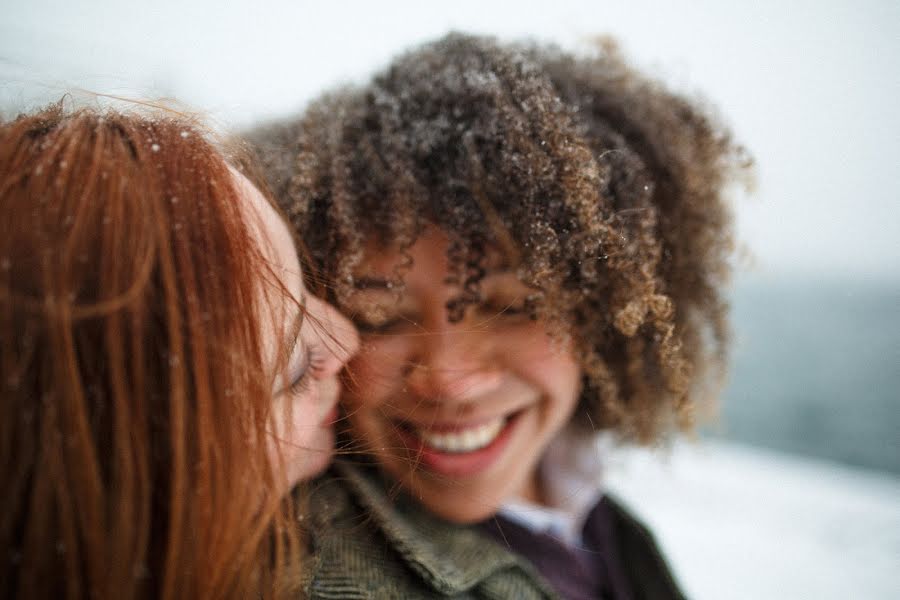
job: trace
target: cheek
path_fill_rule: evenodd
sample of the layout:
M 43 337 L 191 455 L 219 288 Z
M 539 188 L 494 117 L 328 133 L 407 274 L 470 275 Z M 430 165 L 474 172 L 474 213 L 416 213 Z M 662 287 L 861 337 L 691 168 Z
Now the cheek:
M 273 409 L 273 432 L 277 439 L 283 442 L 287 453 L 296 453 L 304 448 L 311 447 L 320 429 L 317 410 L 317 400 L 311 392 L 308 397 L 277 401 Z
M 507 336 L 506 349 L 500 356 L 506 356 L 510 367 L 521 377 L 529 381 L 556 402 L 574 405 L 580 392 L 581 370 L 569 343 L 548 336 L 542 325 L 536 324 L 521 328 L 515 335 Z
M 543 359 L 533 362 L 533 371 L 535 380 L 540 382 L 541 387 L 561 398 L 574 398 L 580 392 L 581 368 L 570 353 L 557 350 L 552 353 L 546 354 Z
M 321 472 L 329 462 L 333 451 L 334 441 L 334 433 L 331 425 L 320 422 L 319 408 L 316 400 L 297 399 L 288 406 L 281 402 L 277 402 L 273 412 L 269 445 L 270 457 L 274 464 L 283 466 L 287 489 L 304 479 L 310 478 Z
M 381 357 L 376 350 L 366 346 L 348 365 L 341 400 L 345 417 L 341 425 L 350 435 L 357 449 L 367 452 L 375 452 L 389 431 L 388 422 L 382 418 L 382 407 L 389 403 L 400 377 L 398 372 L 395 377 L 387 373 Z
M 378 406 L 385 402 L 391 395 L 404 386 L 405 366 L 408 362 L 405 344 L 402 339 L 383 338 L 364 342 L 359 352 L 350 362 L 347 367 L 347 376 L 344 382 L 344 402 L 355 408 L 369 408 Z

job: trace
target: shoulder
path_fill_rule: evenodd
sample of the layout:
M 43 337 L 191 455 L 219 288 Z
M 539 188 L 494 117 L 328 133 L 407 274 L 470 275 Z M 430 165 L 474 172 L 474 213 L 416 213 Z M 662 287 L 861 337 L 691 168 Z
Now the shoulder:
M 619 500 L 605 493 L 599 507 L 606 510 L 610 520 L 617 554 L 636 600 L 647 599 L 684 600 L 685 598 L 658 544 L 654 535 L 644 522 Z
M 445 522 L 420 509 L 415 502 L 383 482 L 373 470 L 339 463 L 316 483 L 312 492 L 309 509 L 315 555 L 313 571 L 310 575 L 310 597 L 314 599 L 350 598 L 552 598 L 553 594 L 532 567 L 484 536 L 474 528 Z
M 352 492 L 352 485 L 339 473 L 333 470 L 317 481 L 311 495 L 309 507 L 311 536 L 314 550 L 314 572 L 310 574 L 310 599 L 342 598 L 354 599 L 414 597 L 428 598 L 427 591 L 411 576 L 366 509 Z

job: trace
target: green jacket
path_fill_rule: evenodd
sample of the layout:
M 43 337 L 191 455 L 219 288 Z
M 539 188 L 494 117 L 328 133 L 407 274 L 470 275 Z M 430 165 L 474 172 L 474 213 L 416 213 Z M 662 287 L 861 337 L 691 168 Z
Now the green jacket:
M 373 468 L 363 468 L 338 461 L 332 470 L 314 484 L 308 512 L 315 555 L 309 575 L 309 595 L 311 599 L 490 599 L 499 600 L 557 599 L 557 595 L 528 562 L 500 546 L 473 528 L 444 521 L 430 514 L 400 490 L 381 479 Z M 683 599 L 648 530 L 618 504 L 614 504 L 621 541 L 620 548 L 636 600 Z

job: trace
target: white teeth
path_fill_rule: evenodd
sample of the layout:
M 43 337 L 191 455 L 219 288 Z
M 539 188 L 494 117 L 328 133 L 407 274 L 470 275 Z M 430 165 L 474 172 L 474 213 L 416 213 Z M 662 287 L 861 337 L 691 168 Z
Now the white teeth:
M 468 429 L 448 432 L 439 433 L 423 429 L 416 429 L 417 435 L 427 444 L 433 448 L 441 451 L 458 453 L 471 452 L 483 448 L 493 442 L 502 430 L 506 422 L 506 418 L 502 417 Z

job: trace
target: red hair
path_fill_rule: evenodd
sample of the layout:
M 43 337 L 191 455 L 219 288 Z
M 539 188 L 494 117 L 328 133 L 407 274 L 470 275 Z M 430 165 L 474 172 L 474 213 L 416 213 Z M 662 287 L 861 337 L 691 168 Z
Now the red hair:
M 83 110 L 69 114 L 58 106 L 0 125 L 0 439 L 0 480 L 4 489 L 0 545 L 10 555 L 0 558 L 0 595 L 28 598 L 208 598 L 276 596 L 300 553 L 290 500 L 276 497 L 278 474 L 267 454 L 266 431 L 271 408 L 271 376 L 263 369 L 258 317 L 259 277 L 266 267 L 244 219 L 229 165 L 200 132 L 182 119 Z

